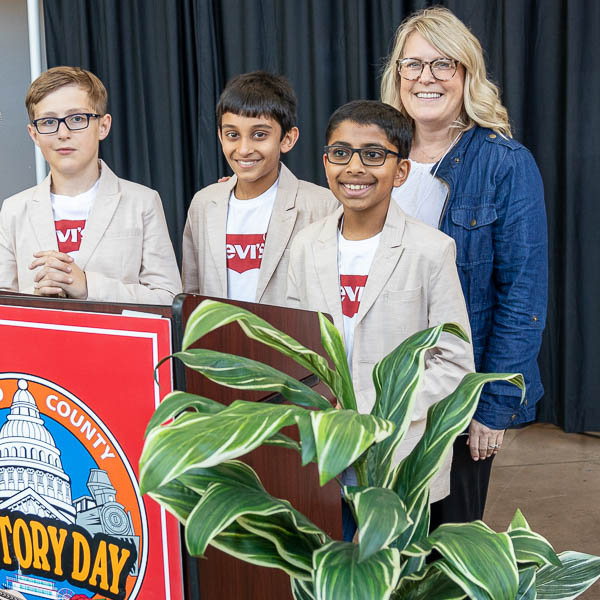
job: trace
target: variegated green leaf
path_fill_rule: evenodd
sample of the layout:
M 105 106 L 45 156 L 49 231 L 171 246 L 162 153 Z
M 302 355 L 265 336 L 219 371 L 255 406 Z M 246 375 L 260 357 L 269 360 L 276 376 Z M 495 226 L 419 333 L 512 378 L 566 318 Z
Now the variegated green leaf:
M 292 377 L 270 366 L 251 359 L 210 350 L 200 349 L 195 349 L 173 354 L 178 358 L 188 367 L 202 374 L 210 380 L 234 389 L 265 391 L 273 393 L 279 393 L 289 401 L 300 406 L 324 409 L 332 408 L 330 402 L 311 388 Z
M 275 545 L 280 556 L 290 563 L 311 573 L 312 569 L 312 553 L 326 542 L 330 541 L 329 537 L 299 513 L 282 511 L 278 514 L 270 514 L 267 519 L 261 514 L 251 514 L 247 513 L 236 521 L 245 529 L 269 540 Z
M 292 588 L 292 593 L 295 600 L 315 600 L 314 589 L 312 581 L 299 580 L 291 578 L 291 582 Z
M 441 334 L 445 332 L 456 335 L 468 342 L 466 335 L 460 326 L 450 323 L 441 325 L 413 334 L 376 365 L 373 372 L 373 377 L 376 393 L 376 400 L 371 414 L 391 421 L 396 427 L 395 433 L 384 442 L 376 445 L 369 452 L 369 466 L 370 482 L 377 487 L 389 487 L 391 483 L 394 452 L 404 437 L 409 427 L 419 385 L 424 372 L 424 360 L 426 351 L 436 346 Z
M 432 568 L 438 570 L 460 587 L 470 600 L 495 600 L 488 592 L 487 590 L 480 586 L 470 579 L 463 577 L 456 567 L 444 559 L 439 559 L 432 564 Z M 503 599 L 508 597 L 502 596 Z
M 296 417 L 296 422 L 300 433 L 301 443 L 301 449 L 302 465 L 304 466 L 316 460 L 316 443 L 312 426 L 312 421 L 307 410 L 304 414 L 298 414 Z
M 185 532 L 186 544 L 191 555 L 202 556 L 207 546 L 214 537 L 226 529 L 236 520 L 244 529 L 268 539 L 276 546 L 280 545 L 286 549 L 287 554 L 278 553 L 284 558 L 296 566 L 310 571 L 312 550 L 328 538 L 324 533 L 290 505 L 288 501 L 275 498 L 267 493 L 255 473 L 249 468 L 246 484 L 236 481 L 232 483 L 211 483 L 198 504 L 189 516 Z M 266 522 L 261 526 L 251 515 L 260 515 Z M 285 518 L 269 518 L 283 513 Z M 294 554 L 294 540 L 290 541 L 292 536 L 296 537 Z M 240 517 L 248 517 L 245 522 Z
M 194 311 L 190 316 L 187 323 L 182 344 L 182 350 L 186 350 L 199 339 L 208 333 L 220 327 L 236 321 L 248 337 L 275 349 L 289 357 L 308 370 L 314 373 L 333 391 L 340 388 L 339 375 L 330 368 L 325 358 L 305 347 L 290 336 L 282 332 L 256 315 L 242 308 L 214 300 L 204 300 Z
M 446 574 L 430 565 L 420 573 L 408 577 L 402 578 L 401 583 L 390 599 L 392 600 L 462 600 L 467 597 L 462 588 L 449 578 Z
M 600 557 L 572 551 L 567 551 L 559 554 L 562 567 L 547 565 L 538 570 L 536 576 L 536 582 L 537 600 L 570 600 L 579 596 L 584 592 L 600 578 Z
M 301 452 L 301 448 L 300 444 L 291 438 L 281 433 L 277 433 L 264 441 L 264 444 L 274 446 L 282 447 L 300 452 Z
M 147 437 L 140 461 L 140 485 L 144 493 L 155 490 L 192 469 L 211 467 L 223 462 L 242 456 L 255 449 L 285 426 L 294 424 L 296 414 L 304 410 L 293 406 L 240 401 L 236 401 L 223 411 L 212 415 L 202 415 L 195 413 L 184 413 L 171 424 L 152 430 Z
M 317 459 L 320 476 L 320 484 L 323 485 L 348 467 L 374 443 L 383 440 L 391 434 L 394 427 L 390 422 L 368 415 L 360 414 L 350 410 L 331 410 L 327 411 L 310 411 L 316 447 Z
M 531 529 L 520 509 L 517 508 L 509 526 L 508 530 L 509 532 L 514 529 L 524 529 L 530 531 Z
M 277 551 L 276 547 L 267 539 L 254 534 L 244 529 L 236 523 L 232 523 L 228 528 L 213 539 L 210 545 L 232 556 L 249 563 L 265 567 L 278 568 L 284 571 L 292 578 L 307 578 L 307 572 L 303 569 L 298 568 L 281 557 Z
M 324 348 L 330 357 L 339 375 L 340 388 L 333 391 L 342 408 L 357 410 L 357 406 L 352 379 L 348 365 L 343 339 L 337 328 L 321 313 L 319 313 L 319 318 L 321 334 L 321 341 Z
M 191 409 L 199 413 L 206 414 L 215 414 L 226 408 L 224 405 L 211 399 L 181 391 L 173 391 L 165 396 L 153 415 L 146 429 L 146 436 L 153 429 L 174 418 L 186 410 Z
M 466 428 L 476 408 L 482 387 L 488 382 L 501 380 L 511 382 L 524 390 L 524 380 L 521 374 L 491 374 L 469 373 L 463 379 L 454 392 L 439 402 L 430 407 L 428 411 L 426 431 L 410 454 L 400 464 L 394 472 L 394 488 L 397 492 L 402 489 L 405 495 L 399 494 L 405 502 L 410 512 L 412 505 L 420 495 L 423 489 L 427 487 L 443 462 L 457 435 Z
M 530 530 L 518 528 L 507 531 L 512 543 L 518 563 L 533 563 L 540 567 L 547 564 L 552 564 L 556 566 L 561 566 L 560 561 L 549 542 L 542 536 Z
M 536 590 L 536 567 L 528 567 L 519 570 L 519 586 L 516 600 L 536 600 L 537 595 Z
M 181 523 L 185 524 L 190 514 L 193 510 L 200 500 L 200 495 L 177 480 L 174 480 L 154 492 L 150 494 L 152 498 L 177 518 Z
M 445 524 L 439 527 L 426 538 L 413 543 L 402 552 L 407 556 L 428 555 L 434 547 L 444 558 L 447 565 L 433 563 L 458 584 L 469 595 L 475 594 L 494 600 L 514 600 L 517 594 L 519 577 L 514 551 L 508 534 L 494 532 L 481 521 L 471 523 L 457 524 Z M 485 591 L 482 596 L 478 589 Z
M 363 561 L 381 549 L 389 546 L 411 523 L 404 504 L 395 492 L 382 488 L 373 488 L 345 487 L 344 492 L 347 499 L 353 503 L 355 511 L 359 533 L 359 561 Z
M 392 546 L 402 551 L 414 540 L 420 540 L 426 538 L 429 532 L 430 519 L 429 496 L 429 489 L 425 488 L 422 492 L 421 497 L 413 503 L 411 510 L 408 514 L 412 522 L 409 526 L 392 544 Z M 402 569 L 402 577 L 408 576 L 421 571 L 425 564 L 426 557 L 424 555 L 408 556 L 403 562 Z
M 207 468 L 190 468 L 176 480 L 186 487 L 200 495 L 204 494 L 210 484 L 216 482 L 229 484 L 233 482 L 237 482 L 241 485 L 246 485 L 255 478 L 255 474 L 252 468 L 245 463 L 237 460 L 232 460 Z
M 397 585 L 400 569 L 400 555 L 397 549 L 387 549 L 381 550 L 366 560 L 359 562 L 359 553 L 357 545 L 343 542 L 332 542 L 315 551 L 313 558 L 314 575 L 313 580 L 316 600 L 388 600 Z

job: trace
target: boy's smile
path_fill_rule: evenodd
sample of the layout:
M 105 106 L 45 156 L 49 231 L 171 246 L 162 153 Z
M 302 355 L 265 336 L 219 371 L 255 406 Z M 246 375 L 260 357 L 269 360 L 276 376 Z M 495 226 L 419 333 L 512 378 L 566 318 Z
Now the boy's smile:
M 40 148 L 53 174 L 53 186 L 56 178 L 76 178 L 80 180 L 84 191 L 90 187 L 98 177 L 98 154 L 99 142 L 107 136 L 110 130 L 111 118 L 109 114 L 90 119 L 87 128 L 74 131 L 69 130 L 65 123 L 60 123 L 58 131 L 51 134 L 40 134 L 32 124 L 27 125 L 31 138 Z M 58 89 L 46 96 L 35 105 L 35 118 L 50 117 L 62 117 L 79 113 L 96 113 L 95 109 L 91 106 L 87 92 L 75 85 L 69 85 Z
M 359 153 L 355 151 L 347 165 L 333 164 L 324 154 L 323 159 L 329 187 L 338 200 L 343 204 L 346 217 L 351 213 L 361 213 L 361 218 L 368 218 L 372 214 L 383 226 L 389 205 L 392 188 L 400 185 L 406 180 L 410 167 L 407 159 L 398 160 L 395 155 L 388 155 L 381 166 L 365 166 L 362 162 Z M 328 145 L 349 148 L 381 148 L 397 152 L 397 148 L 390 143 L 384 131 L 375 124 L 363 125 L 350 121 L 342 121 L 327 141 Z
M 218 132 L 224 154 L 228 163 L 238 178 L 235 191 L 237 198 L 242 199 L 254 198 L 265 192 L 277 179 L 279 171 L 280 154 L 290 151 L 298 138 L 298 130 L 294 127 L 282 137 L 280 124 L 273 118 L 264 116 L 258 117 L 248 117 L 228 112 L 223 115 L 220 127 Z

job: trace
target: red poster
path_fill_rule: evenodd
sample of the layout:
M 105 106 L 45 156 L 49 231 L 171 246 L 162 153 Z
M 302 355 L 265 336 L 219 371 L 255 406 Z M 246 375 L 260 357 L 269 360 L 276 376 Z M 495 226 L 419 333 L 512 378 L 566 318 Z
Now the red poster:
M 180 600 L 183 596 L 179 529 L 177 521 L 150 498 L 140 496 L 137 475 L 145 428 L 161 398 L 173 389 L 171 366 L 165 362 L 158 371 L 158 384 L 154 379 L 154 368 L 161 358 L 171 353 L 169 319 L 0 306 L 0 588 L 16 591 L 29 600 L 49 599 Z

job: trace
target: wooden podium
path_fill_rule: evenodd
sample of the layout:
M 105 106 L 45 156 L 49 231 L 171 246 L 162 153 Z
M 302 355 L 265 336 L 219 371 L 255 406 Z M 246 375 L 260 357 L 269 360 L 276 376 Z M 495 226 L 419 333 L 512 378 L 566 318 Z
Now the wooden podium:
M 275 496 L 287 499 L 296 508 L 335 539 L 342 538 L 341 524 L 340 493 L 337 484 L 331 483 L 321 488 L 318 484 L 318 473 L 314 464 L 302 468 L 299 454 L 291 450 L 271 446 L 258 449 L 243 459 L 256 470 L 268 492 Z M 210 547 L 205 559 L 197 560 L 183 552 L 184 587 L 186 600 L 285 600 L 292 598 L 289 577 L 281 571 L 247 564 Z M 0 305 L 119 314 L 125 309 L 157 314 L 172 319 L 173 349 L 179 350 L 186 322 L 191 313 L 204 298 L 199 296 L 181 295 L 176 298 L 173 307 L 163 306 L 97 303 L 34 297 L 0 292 Z M 317 383 L 316 378 L 292 360 L 269 348 L 246 337 L 237 324 L 231 324 L 209 334 L 198 342 L 198 346 L 253 358 L 286 372 L 312 386 Z M 323 353 L 317 313 L 256 304 L 231 302 L 253 312 L 315 351 Z M 174 362 L 175 388 L 215 399 L 227 404 L 236 399 L 242 399 L 260 402 L 282 402 L 283 398 L 224 388 L 187 369 L 179 362 Z M 296 436 L 295 428 L 288 428 L 287 435 Z M 323 385 L 318 390 L 325 394 Z
M 321 488 L 318 483 L 318 472 L 314 464 L 302 468 L 299 454 L 291 450 L 265 445 L 245 457 L 244 461 L 257 472 L 267 491 L 277 497 L 284 498 L 334 539 L 342 540 L 341 511 L 341 500 L 339 487 L 334 481 Z M 283 571 L 247 564 L 209 546 L 205 560 L 189 561 L 186 578 L 188 598 L 204 600 L 287 600 L 292 598 L 289 578 Z M 200 340 L 197 346 L 243 356 L 264 362 L 313 386 L 317 381 L 309 372 L 292 360 L 260 343 L 246 337 L 238 325 L 234 323 L 216 330 Z M 230 303 L 248 309 L 309 348 L 322 353 L 318 315 L 314 312 L 287 309 L 273 306 L 230 301 Z M 183 380 L 186 391 L 215 399 L 227 404 L 237 399 L 278 402 L 283 400 L 279 397 L 225 388 L 180 365 L 176 367 L 176 380 L 180 390 Z M 182 334 L 189 315 L 205 297 L 182 295 L 176 298 L 173 307 L 175 347 L 180 347 Z M 284 433 L 297 438 L 295 427 Z M 318 388 L 320 392 L 325 394 L 325 389 Z

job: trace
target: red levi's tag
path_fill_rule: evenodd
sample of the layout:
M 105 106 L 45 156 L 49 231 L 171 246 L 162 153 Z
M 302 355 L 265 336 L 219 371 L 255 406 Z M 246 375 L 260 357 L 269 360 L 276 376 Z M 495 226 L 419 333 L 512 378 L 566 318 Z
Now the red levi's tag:
M 226 234 L 226 246 L 227 268 L 239 273 L 243 273 L 249 270 L 260 268 L 266 239 L 265 234 Z
M 82 237 L 82 233 L 86 224 L 86 220 L 59 220 L 55 222 L 55 226 L 58 244 L 58 248 L 60 252 L 67 253 L 79 250 Z
M 342 304 L 342 312 L 345 317 L 352 318 L 358 312 L 361 298 L 367 281 L 368 275 L 340 275 L 340 292 Z

